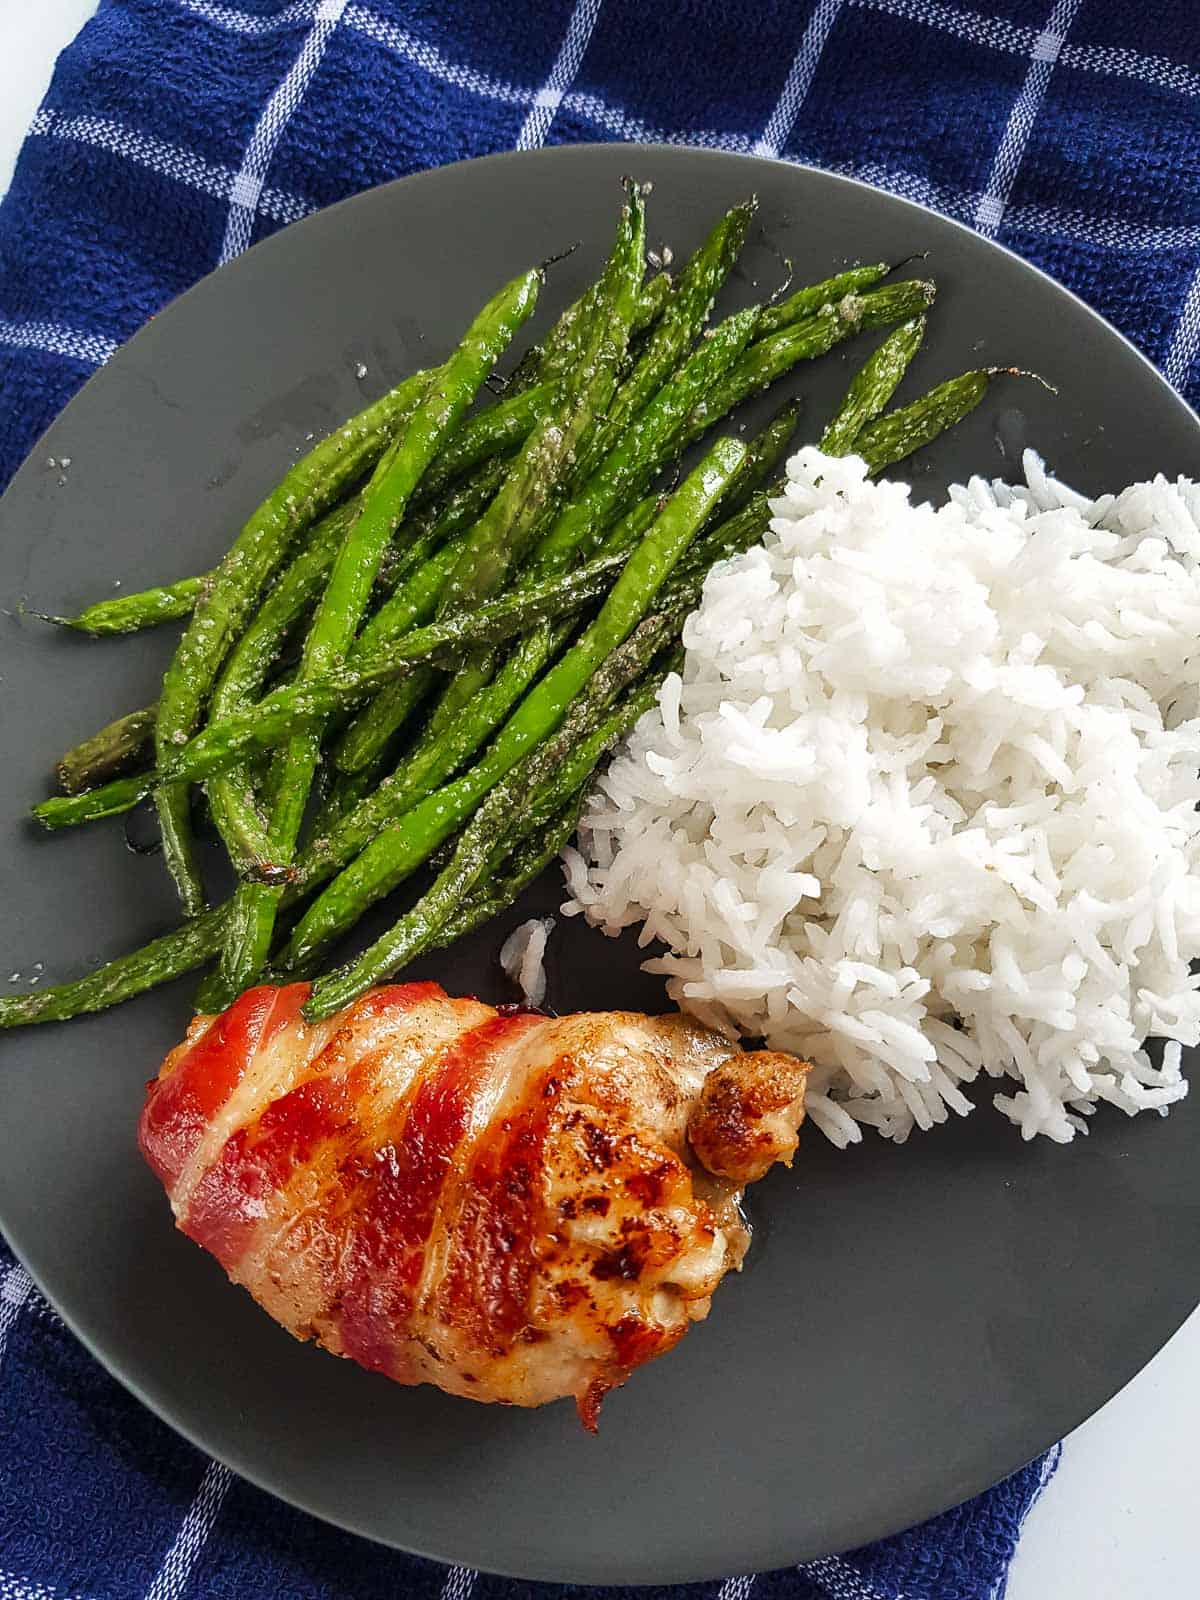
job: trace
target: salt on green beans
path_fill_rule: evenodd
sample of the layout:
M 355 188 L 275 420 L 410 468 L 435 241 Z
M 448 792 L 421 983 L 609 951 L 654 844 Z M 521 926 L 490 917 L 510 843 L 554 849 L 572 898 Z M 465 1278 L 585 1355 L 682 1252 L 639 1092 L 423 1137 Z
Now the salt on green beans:
M 879 283 L 893 269 L 886 263 L 873 263 L 852 267 L 819 282 L 805 286 L 765 309 L 761 323 L 761 332 L 765 336 L 835 304 L 850 294 L 861 294 Z
M 187 743 L 169 753 L 158 777 L 161 783 L 194 782 L 226 769 L 252 750 L 274 747 L 297 730 L 361 703 L 384 685 L 432 659 L 447 659 L 479 642 L 496 643 L 526 629 L 542 618 L 572 614 L 603 594 L 627 560 L 624 555 L 598 558 L 585 566 L 518 594 L 507 592 L 469 612 L 429 624 L 386 646 L 382 651 L 357 663 L 335 667 L 319 678 L 298 681 L 273 691 L 252 707 L 217 724 L 210 724 Z M 78 798 L 83 802 L 104 792 L 97 790 Z
M 327 437 L 292 468 L 246 523 L 202 593 L 164 677 L 156 726 L 156 757 L 161 766 L 164 754 L 184 743 L 196 728 L 215 679 L 228 650 L 249 619 L 267 582 L 284 560 L 296 536 L 333 505 L 380 456 L 403 419 L 415 407 L 427 383 L 424 373 L 412 376 Z M 165 857 L 187 915 L 197 914 L 204 904 L 203 887 L 195 861 L 186 790 L 176 784 L 158 792 L 157 801 Z
M 431 376 L 425 391 L 363 495 L 336 554 L 305 644 L 298 675 L 301 683 L 319 678 L 343 660 L 361 624 L 381 563 L 416 488 L 442 444 L 476 396 L 489 372 L 535 307 L 543 275 L 531 269 L 510 280 L 477 314 L 456 350 Z M 245 884 L 236 893 L 219 966 L 230 999 L 258 978 L 268 956 L 279 899 L 278 889 L 264 884 Z M 320 753 L 320 732 L 309 725 L 295 732 L 278 758 L 282 764 L 267 830 L 271 862 L 286 867 L 294 852 Z
M 557 403 L 536 425 L 499 494 L 476 526 L 444 591 L 440 611 L 447 615 L 494 592 L 525 556 L 549 511 L 565 494 L 579 453 L 611 402 L 628 345 L 643 271 L 645 231 L 644 196 L 639 186 L 626 180 L 627 201 L 622 210 L 615 245 L 597 286 L 593 307 L 581 318 L 579 357 L 573 373 L 556 386 Z M 447 726 L 490 677 L 495 663 L 486 650 L 464 661 L 433 712 L 433 726 Z
M 922 315 L 908 320 L 890 333 L 855 376 L 839 409 L 826 428 L 820 441 L 820 448 L 824 453 L 835 456 L 850 453 L 863 429 L 884 411 L 920 347 L 927 319 Z
M 65 753 L 56 764 L 56 771 L 62 791 L 67 795 L 76 795 L 123 774 L 144 762 L 152 750 L 157 706 L 138 708 L 115 720 Z
M 31 613 L 40 619 L 95 637 L 126 635 L 190 615 L 212 575 L 205 574 L 101 600 L 70 616 L 53 616 L 37 612 Z
M 717 439 L 700 463 L 673 494 L 622 570 L 597 617 L 554 667 L 533 686 L 473 768 L 433 793 L 380 834 L 334 881 L 302 918 L 290 939 L 285 960 L 303 967 L 315 952 L 359 918 L 365 908 L 408 876 L 463 822 L 480 799 L 535 745 L 558 727 L 569 704 L 606 657 L 624 641 L 641 620 L 745 458 L 747 448 L 735 439 Z
M 586 556 L 594 549 L 614 512 L 633 498 L 643 495 L 650 481 L 668 457 L 676 437 L 698 403 L 733 366 L 748 343 L 756 325 L 757 307 L 728 317 L 704 339 L 676 375 L 659 389 L 653 400 L 624 431 L 588 481 L 575 493 L 540 541 L 530 561 L 530 573 L 552 572 L 579 555 Z
M 653 686 L 649 684 L 625 711 L 605 716 L 606 705 L 632 677 L 644 670 L 657 645 L 635 637 L 625 652 L 611 652 L 606 672 L 597 674 L 571 706 L 555 733 L 536 744 L 486 795 L 465 826 L 448 863 L 416 905 L 348 967 L 317 982 L 303 1012 L 311 1022 L 330 1015 L 391 974 L 435 940 L 439 931 L 460 908 L 487 868 L 498 836 L 502 835 L 514 813 L 521 814 L 520 834 L 540 832 L 562 808 L 564 790 L 570 796 L 587 778 L 604 752 L 653 701 Z
M 727 211 L 684 267 L 674 293 L 639 356 L 632 372 L 616 391 L 611 406 L 581 458 L 578 471 L 581 478 L 590 473 L 679 366 L 704 328 L 717 294 L 738 259 L 758 203 L 753 198 Z
M 876 474 L 919 450 L 967 415 L 978 406 L 995 377 L 1012 369 L 989 368 L 969 371 L 940 385 L 910 405 L 880 417 L 861 431 L 855 440 L 854 452 L 865 460 L 871 472 Z

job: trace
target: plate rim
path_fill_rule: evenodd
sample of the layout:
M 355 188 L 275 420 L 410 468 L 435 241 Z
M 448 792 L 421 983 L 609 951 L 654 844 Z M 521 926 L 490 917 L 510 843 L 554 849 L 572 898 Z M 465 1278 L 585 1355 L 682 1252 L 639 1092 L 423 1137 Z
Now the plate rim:
M 279 248 L 281 240 L 295 230 L 326 225 L 323 220 L 382 192 L 438 183 L 444 175 L 470 168 L 570 162 L 578 152 L 624 153 L 628 159 L 689 157 L 754 171 L 767 166 L 860 192 L 868 205 L 880 199 L 963 234 L 973 247 L 982 246 L 1003 256 L 1054 293 L 1065 297 L 1136 359 L 1200 434 L 1200 414 L 1135 343 L 1072 289 L 1010 247 L 984 235 L 958 219 L 861 178 L 785 158 L 682 143 L 589 140 L 526 150 L 506 150 L 464 159 L 386 180 L 326 205 L 260 239 L 232 261 L 215 266 L 166 303 L 123 341 L 103 365 L 92 372 L 31 443 L 0 498 L 2 502 L 51 431 L 60 426 L 93 383 L 116 365 L 135 358 L 143 335 L 171 308 L 208 288 L 211 282 L 252 254 Z M 463 1564 L 460 1556 L 429 1548 L 412 1538 L 404 1541 L 309 1503 L 304 1496 L 266 1481 L 266 1474 L 245 1463 L 237 1450 L 214 1449 L 166 1401 L 151 1397 L 121 1357 L 103 1350 L 50 1293 L 5 1226 L 5 1239 L 38 1290 L 93 1359 L 151 1413 L 208 1459 L 215 1460 L 261 1491 L 326 1524 L 390 1549 L 445 1565 Z M 833 1550 L 818 1538 L 807 1544 L 797 1535 L 785 1541 L 792 1552 L 778 1564 L 786 1567 L 894 1536 L 987 1491 L 1059 1442 L 1054 1440 L 1007 1464 L 998 1475 L 966 1484 L 960 1497 L 948 1505 L 939 1493 L 912 1497 L 923 1506 L 916 1518 L 860 1517 L 868 1531 Z M 521 1581 L 648 1586 L 720 1580 L 751 1569 L 739 1565 L 719 1572 L 655 1568 L 645 1578 L 599 1578 L 587 1570 L 528 1566 L 520 1568 L 471 1560 L 480 1571 Z M 1147 1358 L 1111 1389 L 1099 1406 L 1083 1405 L 1063 1438 L 1100 1410 L 1141 1373 L 1200 1306 L 1199 1291 L 1195 1304 Z

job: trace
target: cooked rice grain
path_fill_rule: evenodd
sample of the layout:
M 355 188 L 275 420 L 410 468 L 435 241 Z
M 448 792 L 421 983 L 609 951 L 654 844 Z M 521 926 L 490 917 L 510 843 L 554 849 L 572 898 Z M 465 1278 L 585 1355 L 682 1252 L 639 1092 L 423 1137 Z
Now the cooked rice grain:
M 1012 1080 L 992 1101 L 1023 1133 L 1068 1142 L 1102 1100 L 1128 1113 L 1165 1109 L 1187 1092 L 1176 1043 L 1155 1068 L 1143 1045 L 1149 1035 L 1192 1046 L 1200 1036 L 1200 997 L 1188 963 L 1200 953 L 1200 705 L 1200 488 L 1159 478 L 1091 503 L 1056 482 L 1030 452 L 1024 488 L 972 479 L 941 509 L 911 502 L 905 485 L 868 481 L 862 462 L 803 450 L 794 459 L 765 544 L 714 570 L 685 632 L 686 660 L 602 779 L 585 812 L 578 850 L 567 851 L 568 905 L 611 934 L 635 922 L 669 952 L 648 962 L 679 1004 L 705 1020 L 807 1056 L 815 1063 L 808 1100 L 811 1117 L 837 1145 L 857 1141 L 865 1124 L 898 1141 L 972 1107 L 963 1089 L 981 1075 Z

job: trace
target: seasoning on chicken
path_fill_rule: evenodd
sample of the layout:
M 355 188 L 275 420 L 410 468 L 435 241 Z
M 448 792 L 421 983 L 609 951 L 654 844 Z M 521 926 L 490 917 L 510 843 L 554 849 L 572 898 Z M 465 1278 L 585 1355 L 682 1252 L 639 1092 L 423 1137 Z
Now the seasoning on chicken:
M 708 1307 L 724 1272 L 739 1265 L 749 1240 L 736 1206 L 743 1184 L 794 1153 L 807 1066 L 786 1055 L 746 1052 L 682 1017 L 613 1012 L 551 1018 L 448 997 L 436 983 L 378 987 L 333 1018 L 311 1026 L 300 1016 L 308 985 L 250 989 L 219 1017 L 198 1017 L 149 1086 L 139 1132 L 142 1151 L 166 1187 L 179 1226 L 290 1332 L 406 1384 L 430 1382 L 453 1394 L 528 1407 L 573 1394 L 584 1424 L 594 1430 L 602 1397 L 636 1367 L 672 1348 Z

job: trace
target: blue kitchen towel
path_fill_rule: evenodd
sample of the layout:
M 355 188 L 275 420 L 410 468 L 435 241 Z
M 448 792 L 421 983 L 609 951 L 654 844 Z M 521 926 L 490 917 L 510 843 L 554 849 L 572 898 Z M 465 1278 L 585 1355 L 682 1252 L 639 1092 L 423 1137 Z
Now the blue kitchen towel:
M 356 190 L 436 164 L 514 147 L 587 140 L 659 140 L 779 156 L 863 178 L 967 222 L 1047 268 L 1122 328 L 1190 399 L 1200 398 L 1200 25 L 1195 0 L 979 0 L 981 9 L 934 0 L 295 0 L 108 0 L 61 59 L 0 211 L 0 486 L 73 391 L 127 336 L 199 276 L 273 230 Z M 409 1596 L 509 1600 L 584 1592 L 509 1582 L 396 1555 L 329 1529 L 264 1497 L 182 1443 L 102 1372 L 64 1330 L 18 1263 L 0 1246 L 0 1598 L 22 1600 Z M 1001 1592 L 1022 1519 L 1056 1460 L 1051 1455 L 976 1500 L 903 1536 L 798 1569 L 685 1591 L 722 1600 L 994 1600 Z
M 178 1438 L 102 1369 L 65 1328 L 20 1265 L 0 1242 L 0 1600 L 435 1600 L 763 1600 L 998 1600 L 1026 1511 L 1056 1464 L 1057 1451 L 978 1498 L 912 1531 L 851 1553 L 780 1572 L 670 1589 L 596 1589 L 516 1582 L 402 1555 L 327 1526 L 252 1487 Z

